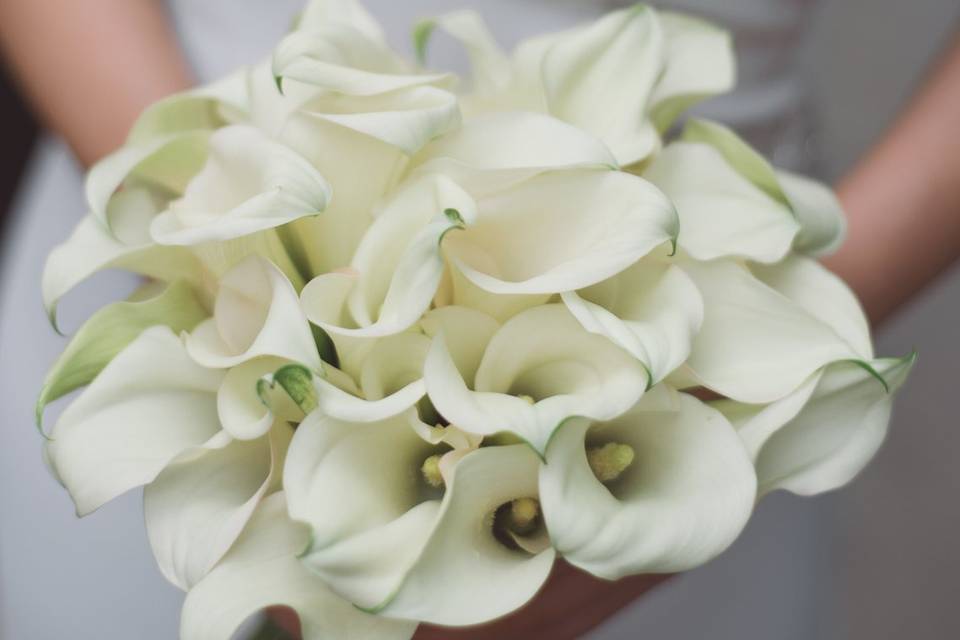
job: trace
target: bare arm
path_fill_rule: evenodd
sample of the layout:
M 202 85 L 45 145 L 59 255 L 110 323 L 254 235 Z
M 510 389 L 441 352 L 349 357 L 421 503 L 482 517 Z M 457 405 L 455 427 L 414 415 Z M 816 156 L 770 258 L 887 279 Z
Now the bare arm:
M 849 215 L 849 237 L 841 251 L 827 261 L 827 265 L 848 281 L 863 301 L 868 314 L 874 322 L 882 321 L 960 257 L 960 38 L 957 38 L 922 89 L 884 137 L 840 184 L 839 193 Z
M 120 144 L 133 121 L 143 108 L 160 97 L 187 87 L 191 84 L 191 77 L 161 3 L 154 0 L 3 0 L 0 4 L 0 47 L 44 124 L 62 136 L 83 164 L 88 165 Z

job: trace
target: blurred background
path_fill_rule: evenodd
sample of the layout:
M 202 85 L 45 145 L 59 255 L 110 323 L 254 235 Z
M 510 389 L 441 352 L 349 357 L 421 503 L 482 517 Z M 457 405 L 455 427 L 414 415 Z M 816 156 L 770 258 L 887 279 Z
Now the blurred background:
M 767 521 L 789 513 L 789 523 L 831 519 L 840 525 L 818 530 L 816 562 L 828 567 L 829 580 L 805 591 L 823 596 L 776 603 L 786 611 L 806 607 L 817 639 L 960 638 L 960 610 L 957 583 L 960 572 L 960 500 L 960 423 L 954 397 L 960 366 L 960 269 L 954 269 L 878 331 L 879 353 L 897 356 L 918 348 L 921 358 L 908 386 L 898 399 L 892 433 L 880 455 L 860 478 L 844 491 L 812 500 L 776 495 L 758 508 Z M 960 20 L 960 2 L 954 0 L 824 0 L 813 17 L 815 34 L 802 57 L 816 111 L 815 135 L 821 149 L 820 177 L 831 180 L 841 177 L 889 123 L 923 77 L 928 64 L 954 33 Z M 751 527 L 731 551 L 698 573 L 674 580 L 591 635 L 598 640 L 645 637 L 645 626 L 672 630 L 658 638 L 689 638 L 684 619 L 710 614 L 713 640 L 741 639 L 742 621 L 754 617 L 777 618 L 780 611 L 758 596 L 772 584 L 795 580 L 776 558 L 796 553 L 803 563 L 810 550 L 802 554 L 766 529 Z M 0 155 L 0 247 L 17 203 L 16 186 L 27 179 L 39 133 L 6 74 L 0 75 L 0 122 L 4 132 Z M 87 527 L 87 535 L 116 535 L 123 561 L 142 564 L 147 572 L 151 563 L 140 521 L 101 525 L 69 521 L 71 527 Z M 689 589 L 699 598 L 710 598 L 712 589 L 743 590 L 730 609 L 701 614 L 693 599 L 677 598 L 674 590 Z M 57 604 L 0 592 L 0 637 L 11 606 L 36 606 L 37 615 L 51 615 Z M 770 560 L 769 582 L 743 579 L 740 567 L 745 558 L 754 563 Z M 137 637 L 173 637 L 176 621 L 163 621 L 163 630 Z M 69 530 L 47 532 L 48 542 L 72 535 Z M 4 429 L 33 429 L 31 424 L 3 424 Z M 39 466 L 38 454 L 18 464 Z M 136 585 L 128 585 L 131 605 L 137 598 Z M 14 492 L 11 482 L 3 483 L 0 492 Z M 17 551 L 7 547 L 2 557 L 9 560 Z M 450 2 L 451 7 L 483 2 Z M 0 519 L 18 517 L 4 510 Z M 786 628 L 781 637 L 797 637 Z M 122 637 L 100 633 L 86 637 Z M 101 558 L 105 564 L 118 558 Z

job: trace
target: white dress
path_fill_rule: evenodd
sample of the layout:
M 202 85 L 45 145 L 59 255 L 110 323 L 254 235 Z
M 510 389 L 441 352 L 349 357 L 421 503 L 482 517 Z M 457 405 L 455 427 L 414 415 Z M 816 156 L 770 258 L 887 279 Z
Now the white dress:
M 143 527 L 139 492 L 132 492 L 81 521 L 74 516 L 71 501 L 42 465 L 40 437 L 33 426 L 33 405 L 45 371 L 66 343 L 49 328 L 40 301 L 40 275 L 46 253 L 66 236 L 84 212 L 81 173 L 61 143 L 45 137 L 36 150 L 4 238 L 0 259 L 0 408 L 3 436 L 0 442 L 0 638 L 97 640 L 108 639 L 168 640 L 177 636 L 181 594 L 165 582 L 153 563 Z M 827 529 L 817 504 L 775 495 L 761 505 L 753 523 L 733 549 L 714 563 L 672 582 L 612 620 L 590 636 L 599 639 L 630 638 L 775 638 L 783 640 L 823 637 L 823 628 L 815 625 L 830 619 Z M 779 164 L 796 167 L 810 164 L 802 86 L 793 66 L 810 0 L 676 0 L 656 5 L 699 11 L 731 27 L 737 33 L 741 86 L 733 96 L 715 101 L 705 111 L 739 128 Z M 174 0 L 170 7 L 184 46 L 202 81 L 263 57 L 289 24 L 300 0 Z M 559 29 L 615 7 L 617 2 L 581 0 L 366 0 L 367 7 L 382 20 L 396 46 L 408 49 L 405 37 L 412 19 L 472 5 L 483 13 L 506 46 L 531 33 Z M 132 288 L 132 280 L 122 274 L 103 274 L 70 296 L 60 311 L 64 327 L 71 330 L 94 309 L 117 298 L 118 288 Z

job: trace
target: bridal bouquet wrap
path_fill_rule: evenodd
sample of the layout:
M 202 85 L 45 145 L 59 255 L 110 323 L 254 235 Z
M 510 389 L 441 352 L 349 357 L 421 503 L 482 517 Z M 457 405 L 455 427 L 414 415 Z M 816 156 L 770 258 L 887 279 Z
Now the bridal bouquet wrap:
M 130 488 L 143 487 L 148 537 L 163 575 L 187 593 L 180 633 L 189 640 L 227 639 L 248 616 L 271 604 L 295 609 L 306 638 L 410 638 L 419 622 L 471 626 L 512 612 L 536 595 L 558 557 L 600 578 L 689 570 L 721 553 L 743 529 L 758 498 L 778 488 L 809 495 L 841 487 L 864 467 L 885 438 L 893 392 L 904 382 L 914 358 L 876 359 L 863 313 L 848 288 L 815 260 L 838 245 L 845 229 L 838 202 L 824 185 L 775 169 L 725 126 L 682 116 L 693 104 L 732 87 L 734 68 L 728 34 L 700 20 L 639 5 L 574 29 L 528 40 L 506 54 L 474 12 L 458 12 L 419 23 L 414 32 L 417 63 L 393 53 L 374 19 L 352 0 L 316 0 L 264 63 L 153 105 L 137 120 L 124 146 L 91 169 L 85 186 L 89 214 L 49 258 L 41 289 L 52 319 L 60 297 L 98 270 L 117 267 L 145 276 L 135 295 L 99 310 L 78 330 L 46 380 L 37 408 L 85 386 L 46 432 L 45 458 L 84 516 Z M 440 35 L 461 41 L 474 69 L 468 83 L 430 67 L 430 40 Z

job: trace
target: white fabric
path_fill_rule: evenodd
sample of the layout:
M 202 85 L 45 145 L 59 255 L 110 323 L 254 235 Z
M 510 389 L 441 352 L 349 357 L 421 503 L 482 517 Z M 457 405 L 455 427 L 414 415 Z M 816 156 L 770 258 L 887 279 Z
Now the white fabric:
M 152 559 L 143 528 L 139 492 L 128 495 L 80 522 L 75 518 L 69 499 L 41 463 L 41 442 L 33 426 L 33 404 L 46 369 L 66 343 L 49 330 L 40 300 L 40 272 L 47 252 L 67 235 L 85 211 L 78 170 L 60 143 L 44 140 L 33 158 L 28 177 L 4 231 L 0 262 L 0 420 L 4 433 L 0 467 L 0 638 L 137 638 L 141 640 L 168 640 L 177 636 L 181 595 L 164 581 Z M 720 560 L 679 580 L 629 610 L 591 636 L 599 640 L 629 637 L 674 638 L 777 638 L 783 640 L 817 637 L 816 621 L 825 613 L 814 604 L 828 600 L 828 582 L 814 579 L 818 562 L 816 510 L 792 500 L 785 505 L 776 497 L 761 507 L 745 538 Z M 809 0 L 660 0 L 658 7 L 699 10 L 736 30 L 741 61 L 738 93 L 712 102 L 702 110 L 742 130 L 781 166 L 803 166 L 804 130 L 802 87 L 793 65 Z M 301 4 L 300 0 L 173 0 L 170 7 L 184 46 L 201 79 L 210 80 L 241 64 L 259 61 L 284 32 Z M 366 5 L 386 25 L 391 41 L 408 52 L 409 23 L 420 17 L 470 5 L 481 12 L 506 47 L 532 33 L 564 28 L 622 4 L 603 0 L 366 0 Z M 61 326 L 69 332 L 90 312 L 136 286 L 132 278 L 106 273 L 68 296 L 62 307 Z M 464 68 L 464 56 L 451 41 L 438 40 L 431 56 Z

